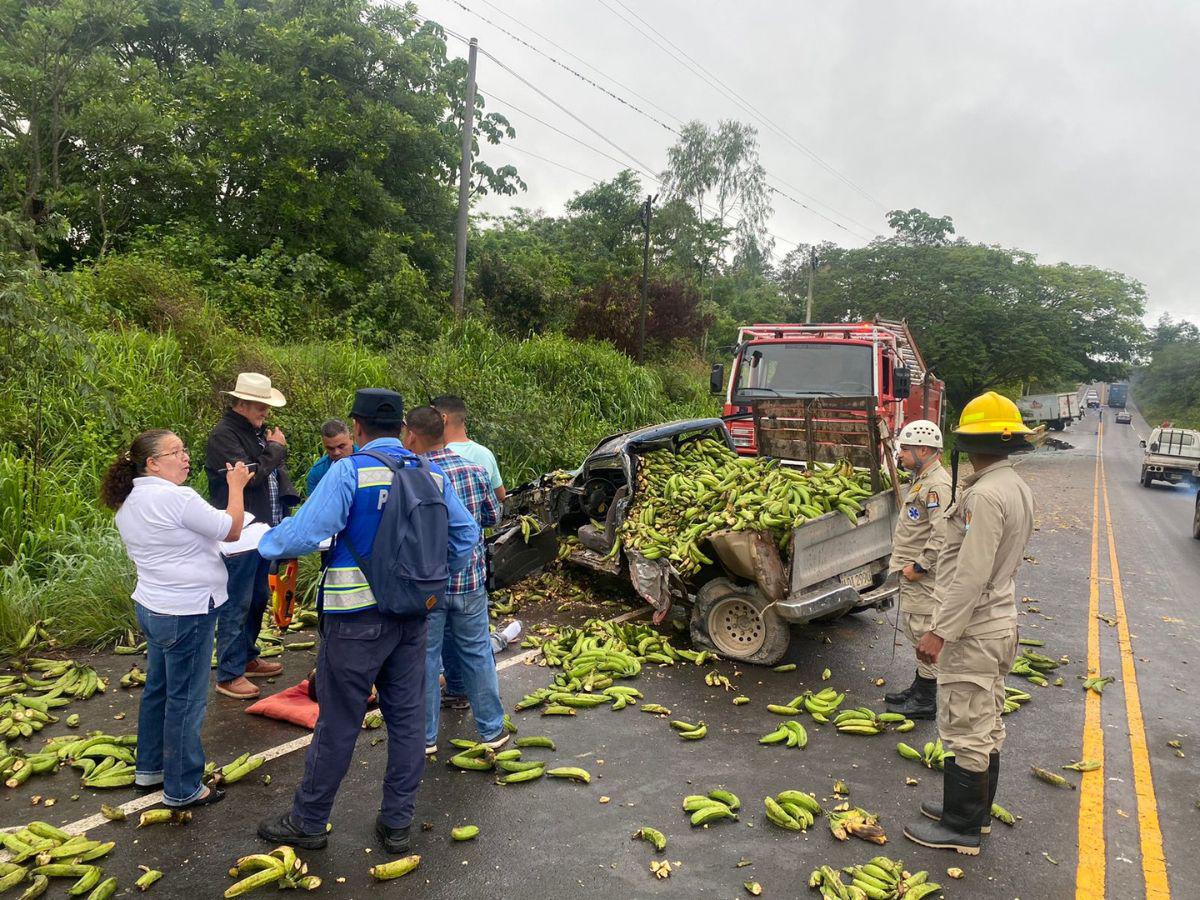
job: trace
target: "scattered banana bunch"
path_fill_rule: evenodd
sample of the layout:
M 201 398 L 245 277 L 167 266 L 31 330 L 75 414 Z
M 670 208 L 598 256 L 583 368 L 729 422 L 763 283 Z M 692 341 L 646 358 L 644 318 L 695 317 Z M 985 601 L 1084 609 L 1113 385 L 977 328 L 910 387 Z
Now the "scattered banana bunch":
M 722 529 L 769 531 L 782 550 L 787 548 L 793 528 L 831 512 L 839 512 L 855 523 L 862 510 L 861 501 L 871 495 L 868 472 L 855 469 L 848 461 L 818 466 L 807 472 L 781 466 L 780 461 L 740 456 L 712 438 L 689 443 L 677 454 L 665 449 L 643 454 L 637 477 L 636 502 L 619 528 L 619 539 L 613 549 L 614 555 L 621 545 L 650 559 L 667 558 L 683 577 L 697 573 L 702 565 L 713 563 L 699 548 L 708 536 Z
M 916 723 L 901 714 L 888 712 L 876 713 L 865 707 L 843 710 L 834 718 L 834 724 L 839 732 L 848 734 L 869 735 L 883 734 L 889 725 L 894 725 L 896 732 L 904 733 L 914 729 Z
M 24 656 L 43 648 L 53 649 L 58 643 L 47 629 L 56 619 L 52 617 L 31 624 L 17 645 L 16 650 L 19 655 Z
M 211 784 L 216 785 L 236 783 L 263 765 L 266 761 L 265 757 L 260 755 L 252 756 L 248 753 L 244 753 L 218 769 L 215 763 L 210 762 L 205 765 L 205 777 L 211 776 Z
M 139 817 L 138 829 L 158 824 L 187 825 L 193 820 L 193 813 L 189 810 L 174 810 L 163 807 L 143 811 Z
M 82 774 L 82 786 L 92 789 L 122 788 L 133 784 L 137 734 L 113 735 L 97 732 L 92 732 L 81 738 L 75 735 L 66 735 L 49 739 L 41 755 L 53 754 L 57 760 L 79 770 Z
M 104 690 L 107 686 L 92 667 L 71 661 L 39 658 L 12 661 L 14 666 L 22 670 L 21 675 L 0 675 L 0 733 L 0 741 L 28 739 L 48 725 L 60 721 L 50 710 L 67 707 L 73 699 L 85 700 Z
M 525 642 L 541 649 L 544 665 L 563 668 L 550 686 L 528 693 L 514 707 L 519 711 L 542 707 L 542 715 L 574 715 L 576 709 L 590 709 L 608 702 L 617 711 L 635 703 L 644 696 L 635 689 L 614 684 L 615 680 L 637 677 L 646 662 L 669 666 L 684 662 L 702 665 L 718 657 L 708 651 L 694 651 L 674 648 L 666 636 L 645 624 L 615 623 L 599 619 L 590 619 L 580 628 L 555 630 L 545 637 L 532 636 Z
M 133 655 L 144 654 L 147 650 L 147 642 L 140 639 L 140 635 L 134 629 L 127 630 L 121 641 L 118 642 L 114 648 L 115 655 Z
M 681 720 L 675 720 L 670 722 L 670 726 L 678 732 L 681 739 L 692 741 L 703 739 L 707 734 L 707 725 L 703 721 L 696 724 Z
M 1105 687 L 1110 684 L 1116 681 L 1115 677 L 1100 677 L 1089 677 L 1084 680 L 1083 685 L 1083 690 L 1090 690 L 1098 695 L 1102 695 Z
M 845 698 L 845 694 L 838 692 L 831 688 L 825 688 L 816 693 L 807 691 L 787 705 L 809 713 L 815 721 L 827 725 L 831 717 L 841 705 Z
M 705 684 L 711 687 L 723 687 L 726 692 L 733 690 L 733 686 L 730 680 L 725 676 L 715 671 L 711 671 L 705 674 Z
M 836 839 L 844 841 L 853 836 L 869 842 L 882 845 L 887 841 L 886 835 L 878 823 L 878 816 L 860 808 L 844 804 L 826 813 L 829 823 L 830 831 Z
M 130 689 L 136 687 L 141 687 L 145 685 L 147 680 L 146 674 L 135 664 L 130 669 L 120 680 L 120 686 L 125 689 Z
M 52 774 L 58 769 L 60 761 L 57 755 L 52 752 L 45 752 L 24 757 L 8 754 L 0 757 L 0 776 L 4 781 L 5 786 L 9 788 L 17 788 L 35 774 Z
M 229 871 L 230 876 L 243 878 L 223 892 L 225 898 L 240 897 L 261 887 L 272 886 L 279 889 L 291 889 L 298 888 L 311 891 L 321 886 L 321 879 L 317 876 L 307 874 L 308 867 L 290 846 L 281 846 L 267 854 L 254 854 L 240 858 Z
M 536 516 L 528 515 L 521 515 L 519 519 L 522 536 L 525 543 L 527 544 L 533 534 L 538 533 L 545 527 Z
M 690 821 L 693 826 L 705 826 L 724 819 L 738 820 L 737 811 L 740 807 L 740 799 L 734 793 L 724 790 L 712 790 L 706 795 L 689 795 L 684 798 L 682 808 L 684 812 L 690 814 Z
M 1031 695 L 1026 692 L 1020 690 L 1006 685 L 1005 690 L 1006 695 L 1002 714 L 1006 715 L 1016 711 L 1032 699 Z
M 763 798 L 767 819 L 773 824 L 785 830 L 796 831 L 806 831 L 824 811 L 813 795 L 795 790 L 786 790 L 773 797 Z
M 802 724 L 794 720 L 789 720 L 770 733 L 762 736 L 759 740 L 759 744 L 770 745 L 783 743 L 787 748 L 800 749 L 805 749 L 808 742 L 808 735 Z
M 933 741 L 926 742 L 922 752 L 903 742 L 897 743 L 897 751 L 901 757 L 922 763 L 926 768 L 943 770 L 945 759 L 954 756 L 952 752 L 947 753 L 943 749 L 941 739 Z
M 902 862 L 878 855 L 866 864 L 846 867 L 840 873 L 828 866 L 823 866 L 811 873 L 808 883 L 810 888 L 819 889 L 823 897 L 840 900 L 919 900 L 941 890 L 940 885 L 928 881 L 928 871 L 910 873 L 904 870 Z M 840 880 L 843 873 L 850 878 L 850 884 L 845 884 Z
M 1044 675 L 1064 664 L 1063 660 L 1055 660 L 1045 656 L 1031 649 L 1027 649 L 1015 658 L 1010 674 L 1020 675 L 1031 682 L 1044 687 L 1049 683 Z
M 115 846 L 115 842 L 102 843 L 83 834 L 73 836 L 45 822 L 36 821 L 14 831 L 0 833 L 0 843 L 11 855 L 10 861 L 0 864 L 0 893 L 21 886 L 26 886 L 21 898 L 37 898 L 48 891 L 51 879 L 70 879 L 71 883 L 68 893 L 74 896 L 86 896 L 88 900 L 107 900 L 115 894 L 118 885 L 116 877 L 103 880 L 103 868 L 91 863 L 106 856 Z

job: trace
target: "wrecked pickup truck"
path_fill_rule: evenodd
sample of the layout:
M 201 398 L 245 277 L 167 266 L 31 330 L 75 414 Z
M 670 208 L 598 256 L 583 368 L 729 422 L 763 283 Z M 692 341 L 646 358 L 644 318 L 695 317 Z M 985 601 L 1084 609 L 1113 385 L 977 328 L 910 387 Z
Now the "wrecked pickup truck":
M 783 536 L 791 552 L 786 568 L 776 541 L 764 531 L 724 529 L 708 535 L 697 554 L 706 563 L 688 568 L 665 558 L 652 559 L 620 542 L 621 526 L 636 500 L 639 470 L 646 455 L 663 449 L 679 455 L 692 442 L 715 439 L 732 451 L 733 445 L 723 419 L 682 420 L 611 436 L 600 442 L 576 471 L 551 473 L 514 491 L 505 504 L 506 520 L 489 544 L 490 584 L 494 589 L 511 585 L 552 561 L 563 550 L 567 561 L 596 571 L 629 578 L 638 594 L 654 608 L 656 621 L 662 621 L 675 604 L 689 605 L 692 642 L 740 661 L 771 665 L 784 656 L 790 640 L 790 625 L 835 618 L 849 612 L 891 605 L 898 587 L 887 572 L 897 507 L 893 490 L 882 488 L 877 454 L 874 467 L 874 492 L 862 499 L 857 517 L 835 510 L 804 522 Z M 533 516 L 543 526 L 524 535 L 515 523 L 520 516 Z M 765 446 L 772 446 L 772 435 L 759 430 Z

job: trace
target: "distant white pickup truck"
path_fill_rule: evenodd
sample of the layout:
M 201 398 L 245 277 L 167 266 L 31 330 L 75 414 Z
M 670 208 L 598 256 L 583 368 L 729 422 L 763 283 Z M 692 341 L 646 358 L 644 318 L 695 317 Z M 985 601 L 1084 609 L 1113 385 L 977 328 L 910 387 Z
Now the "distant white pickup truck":
M 1154 480 L 1178 484 L 1185 480 L 1200 480 L 1200 432 L 1188 429 L 1157 427 L 1151 431 L 1149 439 L 1141 441 L 1141 446 L 1146 450 L 1141 467 L 1140 483 L 1148 488 Z

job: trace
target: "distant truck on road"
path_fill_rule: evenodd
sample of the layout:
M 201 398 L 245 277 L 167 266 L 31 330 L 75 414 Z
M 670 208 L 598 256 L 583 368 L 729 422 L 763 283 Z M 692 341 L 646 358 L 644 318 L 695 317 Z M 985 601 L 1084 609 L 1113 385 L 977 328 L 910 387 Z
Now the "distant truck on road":
M 1129 385 L 1126 383 L 1113 383 L 1108 386 L 1107 395 L 1107 405 L 1111 408 L 1125 409 L 1127 402 Z
M 1200 478 L 1200 432 L 1170 427 L 1157 427 L 1151 431 L 1149 439 L 1141 441 L 1141 446 L 1146 449 L 1141 468 L 1140 483 L 1145 487 L 1149 487 L 1153 481 L 1163 481 L 1175 484 Z
M 1056 431 L 1061 431 L 1068 425 L 1082 417 L 1077 393 L 1068 393 L 1029 395 L 1019 398 L 1017 404 L 1024 421 L 1031 426 L 1043 424 Z

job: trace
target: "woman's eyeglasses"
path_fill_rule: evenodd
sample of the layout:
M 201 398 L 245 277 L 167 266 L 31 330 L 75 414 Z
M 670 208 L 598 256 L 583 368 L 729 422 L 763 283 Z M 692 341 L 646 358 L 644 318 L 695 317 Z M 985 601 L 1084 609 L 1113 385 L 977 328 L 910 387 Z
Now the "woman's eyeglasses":
M 166 453 L 156 454 L 154 458 L 161 458 L 181 455 L 190 456 L 188 449 L 185 447 L 181 447 L 177 449 Z

